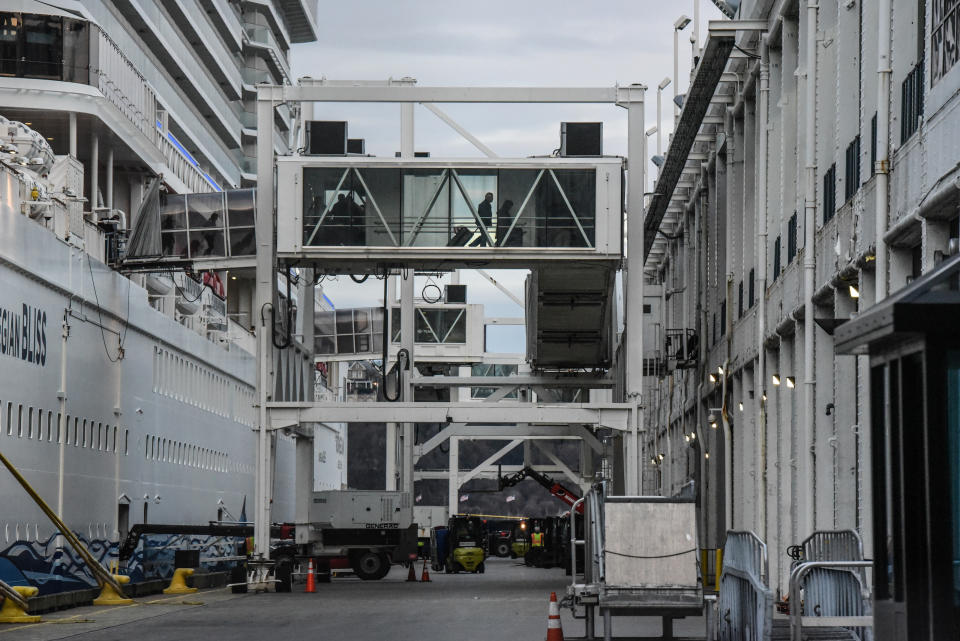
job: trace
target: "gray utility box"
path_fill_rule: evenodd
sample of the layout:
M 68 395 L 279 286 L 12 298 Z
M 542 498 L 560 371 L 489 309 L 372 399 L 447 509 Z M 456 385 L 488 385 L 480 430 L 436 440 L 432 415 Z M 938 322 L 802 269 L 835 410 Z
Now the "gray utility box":
M 413 513 L 410 493 L 393 491 L 334 490 L 334 491 L 313 492 L 308 519 L 312 525 L 321 529 L 405 529 L 413 523 Z

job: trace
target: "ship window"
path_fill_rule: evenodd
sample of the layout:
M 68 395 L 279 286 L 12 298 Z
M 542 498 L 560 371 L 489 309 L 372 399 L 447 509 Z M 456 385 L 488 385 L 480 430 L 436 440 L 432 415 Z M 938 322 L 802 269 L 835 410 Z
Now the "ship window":
M 23 46 L 23 76 L 59 80 L 61 76 L 62 48 L 62 24 L 60 18 L 56 17 L 40 15 L 24 15 L 23 20 L 24 41 Z
M 23 434 L 23 408 L 22 404 L 18 404 L 18 418 L 17 422 L 18 426 L 18 437 L 22 438 Z
M 127 455 L 129 454 L 129 430 L 125 428 L 124 433 L 125 440 L 124 447 L 124 454 Z
M 6 416 L 7 428 L 7 434 L 12 435 L 13 428 L 12 417 L 12 402 L 7 402 L 7 412 Z
M 27 438 L 29 439 L 33 438 L 33 408 L 28 406 L 27 411 Z
M 48 411 L 47 418 L 47 438 L 48 442 L 53 442 L 53 424 L 52 426 L 53 415 L 52 411 Z
M 0 75 L 5 76 L 15 76 L 17 72 L 17 62 L 19 57 L 17 53 L 17 44 L 21 23 L 19 16 L 16 14 L 5 13 L 0 15 Z
M 88 423 L 87 419 L 83 419 L 82 428 L 82 438 L 81 447 L 87 447 L 87 423 Z
M 116 452 L 117 450 L 118 427 L 115 425 L 113 428 L 113 444 L 112 451 Z
M 61 430 L 62 430 L 62 414 L 58 412 L 57 417 L 57 432 L 56 442 L 59 443 L 63 442 Z

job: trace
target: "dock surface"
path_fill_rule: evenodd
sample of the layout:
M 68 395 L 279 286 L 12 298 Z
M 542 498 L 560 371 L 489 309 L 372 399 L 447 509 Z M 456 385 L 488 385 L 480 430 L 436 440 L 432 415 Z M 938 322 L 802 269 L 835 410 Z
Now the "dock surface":
M 293 593 L 234 594 L 228 589 L 209 590 L 178 597 L 157 596 L 140 599 L 136 605 L 111 608 L 84 607 L 44 615 L 44 623 L 25 626 L 0 626 L 0 641 L 44 641 L 62 639 L 85 641 L 154 641 L 176 639 L 250 641 L 268 639 L 322 638 L 349 641 L 441 641 L 487 641 L 491 639 L 526 639 L 534 641 L 545 638 L 550 591 L 562 597 L 569 579 L 562 570 L 529 568 L 511 559 L 488 559 L 485 574 L 447 574 L 431 572 L 431 583 L 406 583 L 406 570 L 396 565 L 382 581 L 364 581 L 351 577 L 336 578 L 330 583 L 317 585 L 316 594 L 303 593 L 303 584 L 295 585 Z M 659 619 L 615 618 L 614 631 L 617 636 L 656 636 L 660 630 Z M 676 636 L 704 638 L 703 618 L 675 621 Z M 583 622 L 573 619 L 565 608 L 560 612 L 566 638 L 584 636 Z M 596 631 L 602 639 L 600 622 Z

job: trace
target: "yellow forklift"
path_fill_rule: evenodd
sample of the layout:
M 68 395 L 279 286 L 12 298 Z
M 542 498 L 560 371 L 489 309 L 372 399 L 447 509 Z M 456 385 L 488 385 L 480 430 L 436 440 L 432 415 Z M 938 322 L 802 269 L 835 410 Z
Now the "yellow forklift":
M 477 573 L 484 573 L 485 565 L 487 538 L 483 521 L 480 517 L 464 515 L 455 515 L 450 517 L 447 530 L 448 534 L 447 544 L 448 550 L 447 559 L 445 566 L 445 573 L 457 573 L 461 571 Z

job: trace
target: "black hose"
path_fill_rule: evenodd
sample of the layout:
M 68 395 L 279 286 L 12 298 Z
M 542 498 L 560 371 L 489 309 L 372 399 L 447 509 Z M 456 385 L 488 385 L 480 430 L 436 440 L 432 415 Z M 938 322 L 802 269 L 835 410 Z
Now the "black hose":
M 361 284 L 365 282 L 366 282 L 369 277 L 369 274 L 364 274 L 361 278 L 357 278 L 355 275 L 351 274 L 350 277 L 355 283 Z
M 271 342 L 276 349 L 285 349 L 291 346 L 292 343 L 293 307 L 291 295 L 291 281 L 289 271 L 286 275 L 286 292 L 287 296 L 286 323 L 286 330 L 284 339 L 281 344 L 277 342 L 277 335 L 276 314 L 274 306 L 271 304 Z

